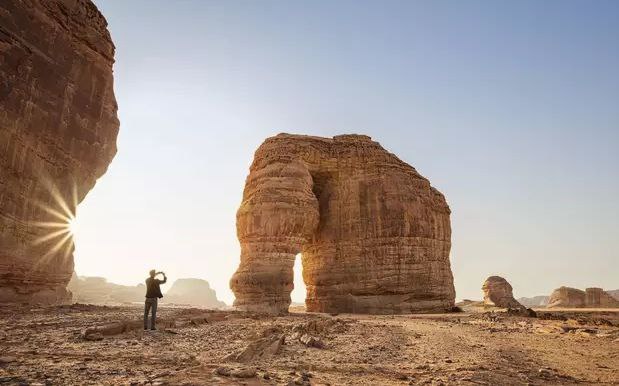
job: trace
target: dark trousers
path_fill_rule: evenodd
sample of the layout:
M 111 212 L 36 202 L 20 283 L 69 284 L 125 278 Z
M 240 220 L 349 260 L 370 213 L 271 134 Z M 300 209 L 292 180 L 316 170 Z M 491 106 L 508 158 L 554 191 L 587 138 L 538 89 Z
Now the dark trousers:
M 148 317 L 149 311 L 153 310 L 152 311 L 152 315 L 151 318 L 150 329 L 154 330 L 156 327 L 156 314 L 158 302 L 158 298 L 146 298 L 145 300 L 144 317 L 144 329 L 148 329 Z

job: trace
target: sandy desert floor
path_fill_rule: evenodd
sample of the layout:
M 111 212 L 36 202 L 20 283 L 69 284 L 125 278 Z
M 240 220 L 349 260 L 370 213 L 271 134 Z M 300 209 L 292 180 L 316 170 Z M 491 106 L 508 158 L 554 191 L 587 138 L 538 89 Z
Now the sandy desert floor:
M 174 385 L 237 385 L 344 385 L 471 384 L 500 385 L 619 384 L 619 310 L 563 311 L 539 312 L 539 318 L 511 316 L 503 312 L 471 311 L 437 315 L 377 316 L 309 314 L 297 311 L 283 318 L 231 311 L 213 311 L 185 308 L 160 308 L 161 323 L 157 332 L 144 332 L 141 326 L 139 306 L 109 307 L 77 304 L 70 306 L 37 308 L 8 306 L 0 307 L 0 384 L 85 385 L 89 384 Z

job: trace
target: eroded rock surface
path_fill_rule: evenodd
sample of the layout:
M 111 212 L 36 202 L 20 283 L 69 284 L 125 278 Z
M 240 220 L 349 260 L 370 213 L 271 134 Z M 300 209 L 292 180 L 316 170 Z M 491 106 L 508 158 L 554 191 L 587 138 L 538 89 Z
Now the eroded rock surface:
M 73 271 L 73 243 L 66 224 L 75 212 L 75 208 L 105 171 L 116 152 L 116 140 L 119 124 L 116 114 L 117 107 L 113 91 L 112 67 L 114 60 L 114 48 L 103 17 L 90 0 L 2 0 L 0 4 L 0 302 L 30 302 L 57 303 L 70 301 L 70 294 L 65 288 Z
M 619 308 L 619 300 L 615 299 L 612 295 L 600 288 L 588 288 L 584 291 L 569 287 L 563 286 L 554 290 L 550 296 L 548 307 L 553 307 L 576 308 L 582 307 L 595 308 Z
M 317 312 L 402 313 L 421 311 L 443 311 L 453 307 L 455 294 L 449 259 L 451 231 L 448 206 L 443 195 L 413 168 L 382 148 L 378 143 L 363 135 L 343 135 L 329 138 L 282 134 L 267 139 L 257 150 L 246 181 L 242 203 L 237 213 L 237 233 L 241 246 L 241 263 L 230 284 L 236 296 L 235 305 L 241 309 L 275 313 L 287 313 L 293 282 L 293 267 L 295 256 L 302 252 L 303 276 L 307 287 L 306 302 L 307 310 Z
M 562 287 L 555 289 L 550 295 L 548 307 L 585 307 L 585 295 L 584 291 L 574 288 L 562 286 Z
M 484 295 L 484 304 L 503 308 L 518 309 L 526 308 L 513 297 L 512 287 L 507 280 L 499 276 L 489 276 L 483 285 L 482 288 Z

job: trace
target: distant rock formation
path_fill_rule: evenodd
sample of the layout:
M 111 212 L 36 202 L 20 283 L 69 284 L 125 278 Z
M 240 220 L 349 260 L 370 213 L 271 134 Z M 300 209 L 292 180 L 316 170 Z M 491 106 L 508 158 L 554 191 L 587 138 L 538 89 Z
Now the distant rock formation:
M 507 281 L 507 280 L 499 276 L 489 276 L 482 286 L 482 288 L 484 295 L 484 304 L 503 308 L 518 309 L 527 309 L 515 299 L 512 292 L 512 286 Z
M 215 290 L 211 289 L 209 284 L 206 280 L 191 278 L 185 278 L 183 279 L 177 279 L 166 293 L 162 301 L 169 303 L 196 305 L 207 308 L 222 308 L 226 306 L 225 303 L 218 300 L 216 294 Z
M 1 0 L 0 5 L 0 302 L 63 303 L 70 301 L 70 293 L 65 289 L 73 271 L 73 244 L 67 221 L 73 216 L 77 205 L 105 172 L 116 152 L 116 139 L 118 131 L 117 106 L 113 91 L 112 67 L 114 62 L 114 47 L 104 18 L 90 0 Z
M 241 263 L 229 284 L 236 295 L 235 305 L 240 309 L 275 313 L 286 313 L 291 302 L 290 293 L 293 288 L 293 267 L 296 254 L 302 253 L 303 275 L 307 290 L 306 305 L 309 312 L 404 313 L 423 311 L 447 311 L 454 305 L 455 294 L 449 256 L 451 243 L 450 210 L 443 195 L 413 168 L 364 135 L 342 135 L 331 138 L 284 134 L 266 139 L 256 152 L 245 185 L 242 203 L 237 213 L 237 233 L 241 246 Z
M 145 284 L 139 284 L 135 286 L 128 286 L 111 283 L 104 278 L 100 277 L 79 277 L 74 273 L 72 278 L 67 287 L 71 292 L 73 297 L 73 302 L 79 303 L 98 304 L 111 304 L 143 302 L 146 291 Z M 188 278 L 176 280 L 160 301 L 162 303 L 171 303 L 196 306 L 208 308 L 222 308 L 227 305 L 217 299 L 215 291 L 211 289 L 208 282 L 201 279 Z M 161 287 L 165 291 L 165 284 Z
M 526 307 L 545 307 L 549 304 L 548 303 L 550 297 L 541 295 L 542 296 L 526 297 L 522 297 L 517 299 L 517 301 Z
M 146 290 L 144 284 L 139 284 L 135 286 L 128 286 L 111 283 L 102 277 L 79 277 L 74 274 L 67 287 L 72 294 L 72 300 L 77 303 L 100 304 L 115 304 L 122 303 L 143 302 Z
M 584 291 L 569 287 L 563 286 L 554 290 L 550 296 L 548 307 L 578 308 L 582 307 L 595 308 L 615 308 L 619 307 L 619 301 L 609 294 L 600 288 L 588 288 Z
M 619 289 L 615 290 L 613 290 L 605 291 L 614 298 L 618 300 L 619 300 Z
M 585 292 L 581 290 L 574 288 L 562 286 L 552 292 L 549 298 L 549 302 L 548 307 L 585 307 Z

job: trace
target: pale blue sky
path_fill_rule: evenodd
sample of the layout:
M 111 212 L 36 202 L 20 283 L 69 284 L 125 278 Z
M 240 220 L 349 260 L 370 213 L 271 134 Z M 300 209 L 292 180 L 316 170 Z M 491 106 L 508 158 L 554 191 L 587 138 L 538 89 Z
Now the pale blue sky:
M 557 286 L 619 288 L 617 240 L 619 233 L 619 1 L 211 1 L 95 0 L 107 20 L 116 46 L 115 87 L 121 124 L 117 157 L 78 211 L 80 229 L 76 237 L 76 267 L 78 274 L 106 276 L 119 283 L 136 284 L 153 265 L 168 272 L 171 278 L 195 276 L 207 279 L 226 303 L 233 300 L 227 281 L 238 265 L 239 249 L 235 234 L 235 213 L 253 152 L 265 138 L 282 131 L 327 136 L 345 133 L 366 133 L 413 166 L 445 194 L 452 209 L 453 244 L 451 258 L 458 298 L 480 298 L 483 279 L 497 273 L 511 281 L 516 296 L 547 294 Z

